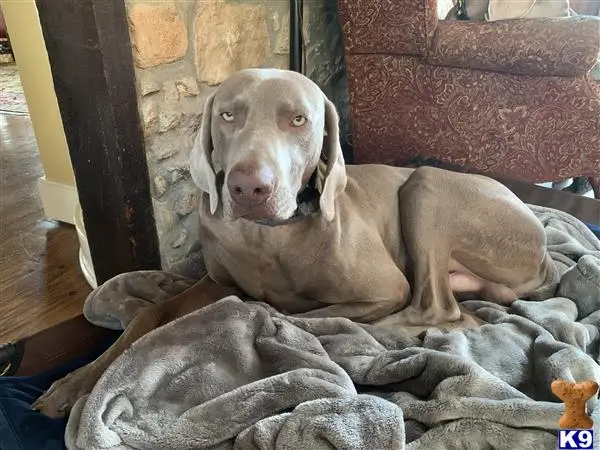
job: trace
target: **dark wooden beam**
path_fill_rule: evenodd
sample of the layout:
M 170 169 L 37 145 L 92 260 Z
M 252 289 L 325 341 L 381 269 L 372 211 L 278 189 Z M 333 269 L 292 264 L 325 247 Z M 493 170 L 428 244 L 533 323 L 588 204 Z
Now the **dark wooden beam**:
M 120 273 L 135 270 L 160 268 L 160 256 L 150 194 L 150 187 L 142 131 L 138 112 L 134 68 L 124 0 L 37 0 L 37 5 L 74 172 L 97 281 L 101 283 Z

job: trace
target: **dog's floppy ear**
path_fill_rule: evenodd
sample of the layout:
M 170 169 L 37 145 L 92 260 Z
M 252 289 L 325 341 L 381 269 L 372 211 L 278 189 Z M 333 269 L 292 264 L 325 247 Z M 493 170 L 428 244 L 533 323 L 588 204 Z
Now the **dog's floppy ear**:
M 346 186 L 347 180 L 346 170 L 339 138 L 339 118 L 334 104 L 324 96 L 325 106 L 325 128 L 322 155 L 325 159 L 325 163 L 320 162 L 317 177 L 317 187 L 321 194 L 320 201 L 320 208 L 326 220 L 331 221 L 335 215 L 335 199 L 339 193 L 343 192 Z
M 193 180 L 199 189 L 209 194 L 211 214 L 214 214 L 217 208 L 219 199 L 216 183 L 216 176 L 212 161 L 212 156 L 213 146 L 211 134 L 212 112 L 214 100 L 214 93 L 207 100 L 202 117 L 201 125 L 196 137 L 194 145 L 190 153 L 190 172 Z

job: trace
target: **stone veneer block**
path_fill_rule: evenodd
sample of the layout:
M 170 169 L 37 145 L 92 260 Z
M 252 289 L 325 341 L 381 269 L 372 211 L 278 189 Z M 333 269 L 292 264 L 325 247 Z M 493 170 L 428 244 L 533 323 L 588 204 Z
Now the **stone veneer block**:
M 198 79 L 202 82 L 211 85 L 215 85 L 220 83 L 229 76 L 241 69 L 261 66 L 266 60 L 270 47 L 270 40 L 267 27 L 267 11 L 265 6 L 257 4 L 247 4 L 225 3 L 218 1 L 201 2 L 196 14 L 194 26 L 195 34 L 195 59 Z
M 137 67 L 144 69 L 175 61 L 184 57 L 187 52 L 188 46 L 187 28 L 173 5 L 157 4 L 152 5 L 135 3 L 129 7 L 128 13 L 130 34 L 134 53 L 134 60 Z
M 197 83 L 195 79 L 191 77 L 186 77 L 175 82 L 176 87 L 179 93 L 186 97 L 191 97 L 199 95 L 200 91 Z
M 155 128 L 158 123 L 158 113 L 157 106 L 155 102 L 151 100 L 147 100 L 142 102 L 140 110 L 141 110 L 141 114 L 144 132 L 148 134 L 153 132 Z

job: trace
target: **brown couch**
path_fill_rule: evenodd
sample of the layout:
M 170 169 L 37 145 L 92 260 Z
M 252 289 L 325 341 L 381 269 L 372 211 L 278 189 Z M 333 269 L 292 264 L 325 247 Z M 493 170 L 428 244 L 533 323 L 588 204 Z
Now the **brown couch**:
M 534 182 L 553 181 L 579 176 L 590 176 L 596 196 L 600 198 L 600 82 L 594 80 L 590 74 L 600 55 L 600 18 L 588 16 L 555 19 L 526 19 L 492 22 L 437 20 L 435 0 L 340 0 L 340 16 L 345 36 L 346 58 L 350 95 L 350 119 L 356 163 L 379 162 L 404 166 L 416 157 L 429 157 L 486 173 Z

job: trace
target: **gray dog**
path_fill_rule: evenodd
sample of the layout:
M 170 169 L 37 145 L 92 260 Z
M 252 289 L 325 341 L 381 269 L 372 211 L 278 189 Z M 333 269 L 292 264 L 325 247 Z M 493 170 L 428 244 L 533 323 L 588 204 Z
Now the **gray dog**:
M 192 179 L 208 195 L 201 207 L 202 242 L 209 276 L 222 285 L 235 285 L 254 298 L 263 300 L 289 313 L 313 317 L 342 316 L 366 323 L 381 319 L 404 325 L 437 325 L 462 319 L 454 293 L 476 293 L 485 300 L 506 303 L 531 293 L 548 279 L 554 268 L 545 248 L 545 231 L 530 210 L 507 189 L 489 178 L 455 173 L 432 168 L 408 169 L 377 165 L 345 166 L 338 137 L 338 117 L 333 105 L 312 81 L 294 72 L 256 69 L 243 71 L 225 81 L 205 107 L 201 134 L 191 156 Z M 320 211 L 298 219 L 298 197 L 314 180 Z M 270 227 L 256 221 L 269 221 Z
M 518 198 L 498 182 L 482 176 L 462 174 L 434 168 L 407 169 L 379 165 L 345 166 L 339 142 L 338 117 L 334 106 L 311 80 L 295 72 L 266 69 L 244 70 L 227 79 L 207 101 L 200 130 L 191 157 L 191 174 L 203 194 L 200 205 L 201 239 L 208 276 L 187 291 L 162 304 L 144 309 L 131 323 L 119 340 L 97 360 L 57 382 L 32 406 L 53 417 L 64 415 L 81 395 L 88 393 L 109 364 L 140 336 L 181 315 L 233 294 L 265 301 L 284 312 L 305 317 L 343 316 L 353 320 L 419 331 L 428 326 L 474 326 L 480 321 L 460 307 L 456 297 L 472 296 L 504 304 L 529 295 L 553 279 L 556 270 L 545 248 L 545 232 L 536 217 Z

